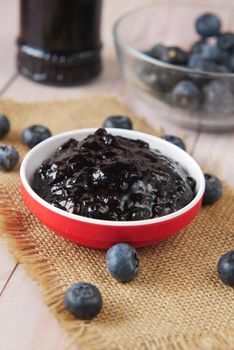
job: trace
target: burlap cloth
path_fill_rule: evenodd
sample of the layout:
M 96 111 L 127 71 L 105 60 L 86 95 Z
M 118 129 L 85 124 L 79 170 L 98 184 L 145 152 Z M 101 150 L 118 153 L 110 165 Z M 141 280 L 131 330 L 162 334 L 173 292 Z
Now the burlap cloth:
M 80 349 L 104 349 L 108 350 L 119 349 L 187 349 L 234 349 L 234 290 L 223 285 L 217 277 L 216 264 L 220 255 L 234 246 L 234 194 L 229 188 L 225 188 L 225 194 L 219 203 L 202 210 L 198 218 L 184 230 L 170 239 L 152 247 L 140 250 L 141 270 L 139 277 L 132 283 L 123 286 L 108 276 L 104 261 L 104 252 L 90 250 L 76 245 L 56 235 L 41 225 L 24 206 L 20 198 L 18 168 L 15 172 L 0 174 L 0 202 L 1 232 L 6 238 L 10 249 L 16 259 L 23 264 L 31 276 L 37 280 L 41 288 L 46 304 Z M 78 101 L 58 102 L 39 104 L 20 104 L 9 101 L 0 101 L 0 111 L 9 115 L 12 125 L 12 131 L 4 141 L 17 146 L 22 158 L 26 151 L 20 140 L 20 134 L 23 128 L 33 123 L 41 123 L 46 125 L 55 133 L 76 128 L 101 126 L 106 116 L 117 113 L 129 114 L 133 120 L 135 129 L 152 132 L 142 120 L 136 119 L 133 114 L 113 98 L 97 97 Z M 97 318 L 89 323 L 76 320 L 65 311 L 63 305 L 63 295 L 69 285 L 77 281 L 90 281 L 100 288 L 104 301 L 103 310 Z

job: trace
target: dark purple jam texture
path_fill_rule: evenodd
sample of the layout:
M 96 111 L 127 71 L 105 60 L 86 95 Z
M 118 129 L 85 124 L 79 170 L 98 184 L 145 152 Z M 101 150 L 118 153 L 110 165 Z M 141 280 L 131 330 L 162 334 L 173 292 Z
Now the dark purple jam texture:
M 74 139 L 70 139 L 59 147 L 51 158 L 44 161 L 34 174 L 33 185 L 35 192 L 45 200 L 53 205 L 70 213 L 77 214 L 87 217 L 105 220 L 126 221 L 150 219 L 173 213 L 190 203 L 195 195 L 195 182 L 182 167 L 180 164 L 154 150 L 150 149 L 148 144 L 140 140 L 133 140 L 119 136 L 108 134 L 105 129 L 98 129 L 95 134 L 90 135 L 80 142 Z

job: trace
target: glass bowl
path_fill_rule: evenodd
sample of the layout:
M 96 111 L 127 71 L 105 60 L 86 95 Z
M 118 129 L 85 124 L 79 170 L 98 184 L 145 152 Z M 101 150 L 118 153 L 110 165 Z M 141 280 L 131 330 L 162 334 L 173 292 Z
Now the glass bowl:
M 194 30 L 194 24 L 197 17 L 206 12 L 216 13 L 222 21 L 222 31 L 234 31 L 233 10 L 232 6 L 215 5 L 214 1 L 198 2 L 192 5 L 179 1 L 168 2 L 164 0 L 140 8 L 126 14 L 117 21 L 114 26 L 114 37 L 118 60 L 123 73 L 130 87 L 145 101 L 153 107 L 156 112 L 164 118 L 182 126 L 207 131 L 228 131 L 234 128 L 234 73 L 218 73 L 199 71 L 185 67 L 162 62 L 144 53 L 158 43 L 168 46 L 178 46 L 187 51 L 199 37 Z M 195 110 L 189 107 L 183 108 L 176 106 L 172 98 L 172 91 L 176 84 L 183 80 L 189 80 L 196 84 L 200 91 L 201 101 Z

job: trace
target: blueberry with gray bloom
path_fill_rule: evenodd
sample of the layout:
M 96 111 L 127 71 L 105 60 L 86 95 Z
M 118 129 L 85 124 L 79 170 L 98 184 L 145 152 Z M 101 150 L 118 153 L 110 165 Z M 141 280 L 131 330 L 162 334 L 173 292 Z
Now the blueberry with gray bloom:
M 115 279 L 120 282 L 125 283 L 132 281 L 138 274 L 140 265 L 139 258 L 135 249 L 135 248 L 128 244 L 124 243 L 120 243 L 111 247 L 108 251 L 106 257 L 106 264 L 109 272 L 111 276 Z
M 229 61 L 229 65 L 228 65 L 231 72 L 233 73 L 234 71 L 234 56 L 233 53 L 230 57 Z
M 202 39 L 197 41 L 192 45 L 191 49 L 191 53 L 196 54 L 200 53 L 204 50 L 203 49 L 207 44 L 206 40 Z
M 90 320 L 94 318 L 101 310 L 103 304 L 102 299 L 101 293 L 97 287 L 89 283 L 84 282 L 80 282 L 72 285 L 73 286 L 69 287 L 64 296 L 64 306 L 72 315 L 78 319 L 86 320 Z
M 205 178 L 205 190 L 203 200 L 203 205 L 210 205 L 217 201 L 222 197 L 223 193 L 223 187 L 221 181 L 215 176 L 208 174 L 204 174 Z
M 168 74 L 168 72 L 163 71 L 160 69 L 156 69 L 153 71 L 149 69 L 149 70 L 146 69 L 141 76 L 141 78 L 148 86 L 152 87 L 155 91 L 156 92 L 161 93 L 170 92 L 171 90 L 178 82 L 181 78 L 180 75 L 176 74 L 175 72 L 171 72 L 171 74 Z
M 164 135 L 162 136 L 161 137 L 161 138 L 175 145 L 185 151 L 186 151 L 186 147 L 184 141 L 180 138 L 176 136 L 172 135 Z
M 153 46 L 150 52 L 151 56 L 158 59 L 162 59 L 161 58 L 166 49 L 166 47 L 164 45 L 160 44 L 155 44 L 157 45 Z
M 209 60 L 209 59 L 203 57 L 202 54 L 191 54 L 188 61 L 188 67 L 192 69 L 197 70 L 211 72 L 220 72 L 220 70 L 219 65 L 218 65 L 214 62 Z
M 188 54 L 182 49 L 178 47 L 174 46 L 172 46 L 165 48 L 162 52 L 160 58 L 163 62 L 165 62 L 173 64 L 183 65 L 187 63 L 188 59 Z
M 204 86 L 203 90 L 204 106 L 204 110 L 208 113 L 213 117 L 216 115 L 222 114 L 227 115 L 233 113 L 234 110 L 233 97 L 232 89 L 234 88 L 232 86 L 228 81 L 214 80 L 208 84 Z
M 216 72 L 223 73 L 230 73 L 230 70 L 227 66 L 219 64 L 216 64 Z
M 223 283 L 229 286 L 234 287 L 234 250 L 232 250 L 221 256 L 221 257 L 218 262 L 217 269 L 219 276 Z
M 217 39 L 217 43 L 218 47 L 222 50 L 229 50 L 234 48 L 234 33 L 228 32 L 226 33 L 220 34 Z
M 23 143 L 29 147 L 30 149 L 32 148 L 41 142 L 50 137 L 51 137 L 51 133 L 49 129 L 46 127 L 42 125 L 33 125 L 29 127 L 28 127 L 23 131 L 21 136 Z
M 198 33 L 200 35 L 203 37 L 211 37 L 216 36 L 219 34 L 221 26 L 221 22 L 219 18 L 215 15 L 211 13 L 206 13 L 197 18 L 197 19 L 195 23 L 195 26 Z
M 0 139 L 1 139 L 9 133 L 10 129 L 10 123 L 8 119 L 5 115 L 1 114 L 0 115 Z
M 106 128 L 114 128 L 127 129 L 132 130 L 133 127 L 130 118 L 126 116 L 117 115 L 115 116 L 111 116 L 107 118 L 104 122 L 103 127 Z
M 207 45 L 204 45 L 200 54 L 201 54 L 201 57 L 217 64 L 228 65 L 230 58 L 230 56 L 228 52 L 223 51 L 216 45 L 211 45 L 205 44 Z
M 18 162 L 19 158 L 19 154 L 17 150 L 12 146 L 8 145 L 1 145 L 0 148 L 0 170 L 7 171 L 14 169 Z
M 181 108 L 183 108 L 193 110 L 197 109 L 199 107 L 201 100 L 201 94 L 199 89 L 193 82 L 184 80 L 180 82 L 176 85 L 172 91 L 172 100 L 173 104 Z

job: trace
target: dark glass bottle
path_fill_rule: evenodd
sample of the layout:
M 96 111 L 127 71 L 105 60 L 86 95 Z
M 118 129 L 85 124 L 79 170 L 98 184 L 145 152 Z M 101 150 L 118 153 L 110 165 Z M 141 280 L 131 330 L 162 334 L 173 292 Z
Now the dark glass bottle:
M 17 64 L 19 72 L 31 79 L 38 82 L 50 84 L 63 85 L 73 85 L 83 83 L 91 79 L 99 74 L 101 70 L 101 52 L 100 29 L 102 0 L 21 0 L 20 7 L 20 34 L 17 41 L 18 47 Z

